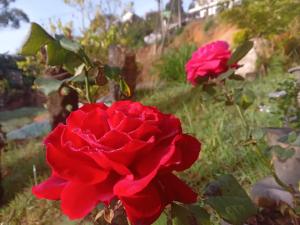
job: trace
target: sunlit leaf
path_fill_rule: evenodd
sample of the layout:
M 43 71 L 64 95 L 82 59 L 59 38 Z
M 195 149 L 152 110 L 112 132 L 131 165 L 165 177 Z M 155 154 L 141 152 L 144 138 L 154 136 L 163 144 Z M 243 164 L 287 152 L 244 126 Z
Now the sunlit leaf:
M 79 54 L 82 49 L 82 46 L 78 43 L 74 41 L 68 39 L 64 37 L 61 37 L 59 40 L 60 45 L 65 49 L 75 53 L 78 54 Z
M 121 92 L 126 96 L 129 97 L 131 96 L 131 92 L 130 88 L 124 79 L 120 79 L 120 82 L 119 83 Z
M 28 37 L 27 38 L 27 39 L 23 45 L 21 50 L 21 54 L 27 56 L 33 56 L 44 46 L 50 42 L 54 41 L 54 39 L 39 25 L 35 23 L 31 23 L 31 29 Z

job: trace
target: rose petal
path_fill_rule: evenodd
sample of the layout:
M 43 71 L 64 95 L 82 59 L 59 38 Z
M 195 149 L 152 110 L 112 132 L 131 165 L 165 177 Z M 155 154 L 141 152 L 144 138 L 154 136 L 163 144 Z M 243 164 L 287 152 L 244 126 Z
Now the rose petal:
M 112 191 L 112 187 L 114 183 L 114 179 L 110 179 L 102 183 L 93 185 L 89 185 L 74 183 L 70 183 L 66 186 L 61 195 L 61 203 L 62 211 L 71 219 L 79 219 L 84 217 L 92 211 L 96 207 L 99 202 L 103 202 L 107 205 L 114 197 Z
M 124 176 L 131 174 L 130 170 L 128 168 L 121 164 L 117 162 L 110 160 L 105 154 L 100 151 L 98 152 L 85 152 L 86 155 L 91 158 L 100 166 L 106 170 L 113 170 L 117 173 Z
M 176 150 L 175 152 L 170 159 L 164 166 L 169 169 L 169 171 L 175 170 L 178 171 L 182 171 L 187 169 L 190 168 L 193 163 L 198 159 L 201 148 L 201 144 L 198 140 L 193 137 L 189 135 L 181 134 L 183 135 L 177 135 L 173 142 L 175 146 Z
M 82 152 L 77 152 L 70 150 L 66 148 L 58 149 L 49 143 L 47 146 L 47 153 L 46 157 L 49 164 L 56 173 L 61 177 L 68 180 L 89 184 L 93 184 L 98 183 L 104 180 L 108 175 L 108 171 L 104 170 L 90 158 Z
M 87 114 L 87 115 L 83 121 L 81 128 L 81 129 L 85 134 L 85 132 L 95 136 L 97 139 L 101 138 L 104 134 L 110 130 L 110 127 L 108 121 L 107 122 L 108 117 L 106 111 L 102 110 L 103 109 L 96 108 L 96 109 L 88 113 Z
M 168 202 L 176 201 L 188 204 L 193 203 L 197 201 L 197 194 L 191 190 L 191 188 L 186 185 L 186 184 L 173 174 L 169 173 L 167 174 L 161 175 L 157 178 L 159 182 L 159 184 L 163 186 L 162 190 L 164 191 L 164 195 L 168 200 Z
M 132 196 L 126 197 L 121 197 L 120 199 L 126 211 L 126 214 L 133 225 L 140 225 L 138 224 L 148 225 L 152 224 L 161 214 L 165 206 L 165 202 L 163 202 L 159 192 L 158 191 L 157 187 L 151 184 L 147 188 L 142 191 Z
M 106 105 L 100 102 L 99 103 L 85 104 L 78 110 L 80 110 L 87 113 L 92 111 L 98 108 L 99 109 L 103 110 L 107 110 L 109 108 Z
M 127 176 L 122 180 L 119 181 L 114 187 L 114 194 L 121 196 L 125 196 L 132 195 L 144 189 L 154 178 L 158 172 L 162 165 L 168 162 L 170 158 L 171 158 L 175 151 L 175 146 L 173 145 L 166 148 L 158 147 L 151 153 L 151 157 L 149 157 L 149 154 L 145 154 L 143 157 L 139 157 L 136 163 L 136 165 L 132 165 L 132 168 L 135 168 L 136 175 L 135 177 L 131 175 Z
M 112 149 L 116 149 L 120 148 L 125 145 L 130 141 L 130 137 L 127 134 L 114 130 L 107 132 L 100 140 L 99 142 L 100 144 L 108 147 Z
M 66 180 L 54 175 L 53 175 L 43 182 L 37 185 L 32 188 L 32 192 L 36 197 L 45 199 L 54 200 L 59 200 L 61 197 L 61 193 L 65 187 L 68 183 Z

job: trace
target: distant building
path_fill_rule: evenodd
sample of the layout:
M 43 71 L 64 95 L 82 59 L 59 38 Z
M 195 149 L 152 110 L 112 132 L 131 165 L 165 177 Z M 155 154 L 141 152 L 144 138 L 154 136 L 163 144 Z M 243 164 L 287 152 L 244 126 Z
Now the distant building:
M 242 0 L 194 0 L 190 6 L 188 12 L 189 15 L 196 18 L 204 18 L 208 16 L 212 16 L 217 14 L 221 9 L 232 8 L 233 6 L 241 4 Z

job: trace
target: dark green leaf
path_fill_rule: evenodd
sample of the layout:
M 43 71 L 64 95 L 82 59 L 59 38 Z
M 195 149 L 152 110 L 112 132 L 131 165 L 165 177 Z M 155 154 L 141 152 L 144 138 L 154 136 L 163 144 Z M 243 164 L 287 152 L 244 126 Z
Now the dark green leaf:
M 27 56 L 33 56 L 44 46 L 50 42 L 54 41 L 54 39 L 39 25 L 35 23 L 31 23 L 31 28 L 30 33 L 27 39 L 23 45 L 21 50 L 21 54 Z
M 271 149 L 271 150 L 276 156 L 279 160 L 284 161 L 285 161 L 290 158 L 294 156 L 295 152 L 295 150 L 291 148 L 283 148 L 279 146 L 273 146 Z
M 196 220 L 198 225 L 209 225 L 211 224 L 210 220 L 210 216 L 208 212 L 202 207 L 198 204 L 192 204 L 194 205 L 189 205 L 188 207 L 191 212 L 193 216 Z
M 121 69 L 118 67 L 111 67 L 107 65 L 104 65 L 104 73 L 107 78 L 112 80 L 119 81 L 120 79 Z
M 167 221 L 168 221 L 167 215 L 163 212 L 160 216 L 152 225 L 167 225 Z
M 182 206 L 174 203 L 175 204 L 172 204 L 171 212 L 172 216 L 172 224 L 175 225 L 189 225 L 191 221 L 192 217 L 191 216 L 191 212 L 190 214 L 189 210 Z
M 285 135 L 279 138 L 278 141 L 284 143 L 288 144 L 292 144 L 297 141 L 298 136 L 296 132 L 293 131 L 291 132 L 287 135 Z
M 228 78 L 230 79 L 240 81 L 244 81 L 245 79 L 245 78 L 239 75 L 235 74 L 232 75 Z
M 219 177 L 219 179 L 209 184 L 205 191 L 206 197 L 207 195 L 206 203 L 210 205 L 224 220 L 230 223 L 237 225 L 243 224 L 248 218 L 256 214 L 257 210 L 256 208 L 247 194 L 237 181 L 232 175 L 226 175 Z
M 218 76 L 217 80 L 220 81 L 224 80 L 228 78 L 233 75 L 235 71 L 233 69 L 229 69 L 229 70 L 225 72 Z
M 52 78 L 44 78 L 40 77 L 42 78 L 37 78 L 34 83 L 38 88 L 39 89 L 46 95 L 48 95 L 55 91 L 59 90 L 59 89 L 64 82 L 64 81 L 57 80 Z
M 235 64 L 245 56 L 253 47 L 253 42 L 251 41 L 246 41 L 246 42 L 239 46 L 232 55 L 230 59 L 229 59 L 227 64 L 229 65 L 227 66 L 231 66 Z
M 216 93 L 216 91 L 214 87 L 215 87 L 215 84 L 204 84 L 203 87 L 203 91 L 204 91 L 211 96 L 215 95 Z

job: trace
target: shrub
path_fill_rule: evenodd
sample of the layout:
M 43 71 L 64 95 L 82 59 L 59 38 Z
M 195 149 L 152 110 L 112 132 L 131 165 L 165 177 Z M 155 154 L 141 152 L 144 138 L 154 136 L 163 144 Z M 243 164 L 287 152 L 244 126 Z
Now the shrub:
M 194 51 L 196 50 L 196 46 L 193 44 L 186 44 L 177 49 L 172 49 L 163 54 L 159 61 L 155 66 L 155 70 L 159 73 L 160 78 L 164 80 L 173 81 L 183 82 L 186 80 L 185 71 L 185 65 L 187 61 L 191 56 Z
M 239 31 L 238 31 L 234 34 L 233 41 L 234 46 L 238 46 L 245 42 L 245 41 L 249 40 L 249 31 L 247 29 L 243 29 Z

